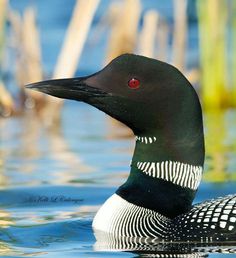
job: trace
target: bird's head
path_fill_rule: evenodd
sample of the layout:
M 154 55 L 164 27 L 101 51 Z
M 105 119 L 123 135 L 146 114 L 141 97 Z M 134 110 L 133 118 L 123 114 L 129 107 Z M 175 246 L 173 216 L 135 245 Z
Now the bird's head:
M 171 65 L 157 60 L 141 56 L 130 54 L 125 54 L 116 58 L 112 61 L 102 70 L 94 74 L 84 77 L 44 81 L 28 85 L 28 88 L 34 89 L 60 98 L 71 99 L 85 102 L 103 111 L 131 128 L 136 135 L 144 135 L 159 134 L 162 141 L 169 140 L 178 144 L 189 144 L 190 138 L 194 142 L 199 141 L 198 137 L 203 137 L 202 126 L 202 116 L 201 107 L 196 92 L 188 81 L 178 69 Z

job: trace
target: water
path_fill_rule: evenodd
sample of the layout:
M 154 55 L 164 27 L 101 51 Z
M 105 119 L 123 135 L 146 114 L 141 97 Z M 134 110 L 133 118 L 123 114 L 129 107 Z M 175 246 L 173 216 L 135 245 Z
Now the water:
M 91 227 L 92 220 L 99 207 L 125 180 L 128 174 L 128 168 L 134 145 L 134 138 L 129 136 L 130 132 L 113 121 L 102 113 L 84 104 L 73 102 L 66 102 L 62 116 L 61 125 L 51 131 L 42 127 L 38 119 L 29 114 L 24 117 L 18 117 L 0 120 L 2 138 L 0 147 L 1 159 L 0 173 L 1 179 L 0 204 L 0 255 L 7 257 L 23 257 L 28 256 L 45 257 L 139 257 L 143 255 L 130 252 L 102 252 L 94 249 L 95 237 Z M 211 198 L 228 194 L 235 193 L 236 185 L 235 181 L 236 159 L 236 137 L 235 133 L 236 123 L 236 111 L 232 110 L 224 113 L 209 113 L 204 116 L 206 127 L 205 131 L 207 148 L 206 171 L 196 198 L 196 202 Z M 223 254 L 210 254 L 210 257 L 223 257 Z

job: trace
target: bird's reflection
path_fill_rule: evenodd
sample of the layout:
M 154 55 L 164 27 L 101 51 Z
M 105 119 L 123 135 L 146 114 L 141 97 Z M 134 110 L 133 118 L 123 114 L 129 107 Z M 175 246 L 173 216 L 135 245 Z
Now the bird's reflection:
M 187 258 L 208 257 L 209 253 L 236 253 L 235 243 L 232 243 L 231 247 L 227 242 L 227 246 L 222 243 L 206 243 L 190 242 L 186 243 L 180 242 L 166 242 L 159 239 L 138 237 L 118 237 L 111 234 L 95 230 L 94 233 L 96 240 L 94 247 L 95 251 L 120 251 L 131 252 L 137 254 L 137 257 L 152 257 L 175 258 Z

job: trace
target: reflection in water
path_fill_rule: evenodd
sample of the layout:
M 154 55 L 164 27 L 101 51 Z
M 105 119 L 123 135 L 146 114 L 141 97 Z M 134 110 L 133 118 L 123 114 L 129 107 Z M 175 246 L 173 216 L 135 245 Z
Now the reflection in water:
M 6 228 L 10 226 L 15 224 L 13 220 L 10 217 L 10 213 L 6 211 L 2 210 L 0 210 L 0 228 Z
M 4 119 L 0 119 L 0 187 L 2 187 L 8 184 L 8 178 L 5 172 L 6 170 L 6 162 L 7 156 L 9 153 L 9 147 L 5 148 L 4 147 L 2 141 L 3 137 L 4 139 L 5 133 L 4 128 L 5 124 L 5 120 Z
M 209 167 L 207 173 L 205 174 L 205 178 L 211 178 L 218 182 L 225 181 L 226 179 L 226 171 L 223 169 L 226 167 L 227 161 L 226 163 L 226 158 L 224 150 L 224 140 L 226 137 L 225 117 L 223 113 L 221 112 L 215 113 L 217 112 L 212 112 L 207 114 L 206 119 L 206 126 L 207 130 L 206 134 L 209 133 L 209 137 L 206 137 L 207 155 L 208 153 L 209 159 Z
M 64 183 L 74 179 L 79 174 L 85 174 L 94 170 L 91 166 L 84 164 L 80 158 L 78 153 L 73 153 L 70 149 L 64 137 L 59 124 L 50 131 L 43 127 L 40 119 L 32 114 L 19 118 L 15 118 L 7 120 L 1 120 L 1 131 L 3 131 L 3 139 L 6 145 L 9 144 L 9 149 L 1 148 L 0 151 L 1 155 L 0 162 L 0 172 L 1 186 L 6 186 L 12 183 L 8 180 L 9 170 L 11 170 L 15 173 L 19 173 L 23 176 L 25 180 L 29 179 L 31 185 L 42 183 L 38 181 L 39 176 L 42 181 L 46 182 L 52 178 L 53 178 L 53 183 L 56 184 Z M 47 171 L 46 177 L 35 174 L 39 172 L 39 166 L 42 165 L 44 171 L 47 158 L 50 164 L 55 163 L 54 175 L 52 175 L 53 171 Z M 8 173 L 5 173 L 6 169 Z
M 205 123 L 205 130 L 206 152 L 206 157 L 207 157 L 205 170 L 204 179 L 211 182 L 219 182 L 236 181 L 236 136 L 235 132 L 236 124 L 236 115 L 235 110 L 230 110 L 225 112 L 221 111 L 214 111 L 206 113 L 204 121 Z
M 17 253 L 13 252 L 12 248 L 11 248 L 5 243 L 1 241 L 0 242 L 0 256 L 13 256 Z M 18 254 L 20 253 L 18 252 L 17 252 Z
M 2 241 L 2 236 L 6 231 L 7 228 L 15 224 L 14 220 L 11 218 L 11 214 L 8 212 L 4 210 L 0 210 L 0 256 L 6 255 L 10 255 L 9 256 L 13 255 L 12 248 L 6 243 Z M 14 240 L 10 237 L 9 235 L 9 239 Z
M 69 148 L 67 143 L 64 138 L 60 127 L 59 126 L 56 128 L 54 128 L 54 130 L 49 132 L 48 138 L 49 142 L 49 151 L 51 155 L 51 157 L 58 165 L 58 167 L 63 167 L 67 166 L 71 172 L 72 173 L 61 173 L 55 174 L 55 175 L 57 179 L 55 183 L 59 184 L 65 182 L 69 182 L 71 181 L 79 175 L 88 173 L 93 172 L 94 168 L 88 165 L 83 163 L 82 159 L 80 159 L 78 154 L 73 153 Z
M 187 257 L 191 258 L 198 257 L 207 257 L 209 253 L 236 253 L 236 247 L 234 242 L 231 247 L 230 245 L 225 246 L 224 243 L 209 243 L 187 242 L 186 243 L 180 242 L 168 242 L 162 241 L 158 239 L 153 238 L 135 237 L 121 237 L 115 236 L 111 234 L 99 231 L 95 231 L 94 234 L 95 234 L 96 242 L 93 248 L 97 251 L 126 251 L 138 253 L 140 256 L 138 257 Z

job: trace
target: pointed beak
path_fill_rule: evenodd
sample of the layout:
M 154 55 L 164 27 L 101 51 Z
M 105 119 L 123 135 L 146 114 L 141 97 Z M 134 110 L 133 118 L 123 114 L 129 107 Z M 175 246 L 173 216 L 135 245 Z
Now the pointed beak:
M 77 77 L 79 78 L 61 79 L 43 81 L 26 85 L 26 88 L 31 89 L 33 89 L 59 98 L 70 99 L 87 102 L 90 98 L 100 97 L 104 97 L 111 94 L 105 92 L 98 88 L 93 87 L 86 84 L 86 79 L 89 77 Z

